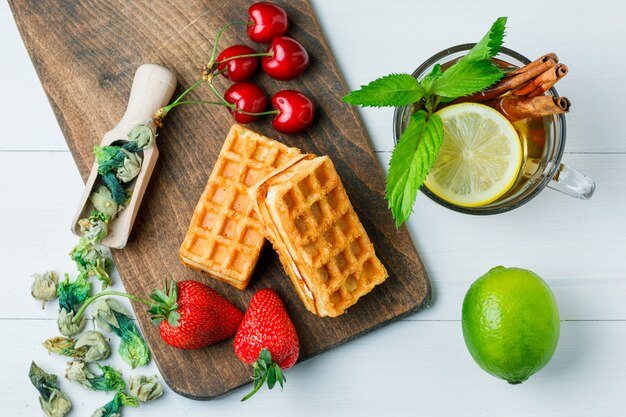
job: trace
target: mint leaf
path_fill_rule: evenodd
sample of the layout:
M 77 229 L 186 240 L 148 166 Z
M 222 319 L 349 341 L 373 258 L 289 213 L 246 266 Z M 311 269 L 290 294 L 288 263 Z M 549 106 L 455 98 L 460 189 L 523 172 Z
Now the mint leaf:
M 343 101 L 352 105 L 357 105 L 366 107 L 405 106 L 419 101 L 424 96 L 424 90 L 416 79 L 412 76 L 408 74 L 391 74 L 370 82 L 368 85 L 363 85 L 360 89 L 351 92 L 342 98 Z
M 446 70 L 442 75 L 435 80 L 431 92 L 442 97 L 455 98 L 469 95 L 482 90 L 490 86 L 502 78 L 504 71 L 495 65 L 488 59 L 476 61 L 460 61 Z
M 440 77 L 443 73 L 441 69 L 441 65 L 436 63 L 430 73 L 425 76 L 420 82 L 425 92 L 425 96 L 432 94 L 432 86 L 435 80 Z
M 482 60 L 490 58 L 498 54 L 503 42 L 505 29 L 507 21 L 507 17 L 499 17 L 492 25 L 489 31 L 460 61 Z
M 489 59 L 497 54 L 502 46 L 507 19 L 506 17 L 500 17 L 495 21 L 486 35 L 463 57 L 439 76 L 434 79 L 431 86 L 425 88 L 428 93 L 436 94 L 444 98 L 452 99 L 472 94 L 490 86 L 502 78 L 504 71 L 492 63 Z M 426 85 L 423 80 L 422 85 Z
M 387 180 L 386 198 L 398 227 L 408 219 L 412 211 L 417 191 L 426 178 L 435 161 L 443 140 L 443 127 L 441 117 L 436 114 L 429 114 L 423 109 L 413 114 L 409 123 L 394 150 L 391 158 Z

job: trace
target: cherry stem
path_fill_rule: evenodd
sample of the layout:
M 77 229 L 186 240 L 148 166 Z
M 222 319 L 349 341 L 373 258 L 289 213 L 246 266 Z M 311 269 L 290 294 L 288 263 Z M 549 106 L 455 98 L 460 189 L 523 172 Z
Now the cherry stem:
M 173 102 L 164 108 L 166 112 L 170 110 L 172 108 L 178 105 L 179 103 L 185 96 L 199 85 L 203 83 L 205 81 L 202 79 L 200 79 L 193 84 L 189 87 Z
M 263 53 L 260 53 L 246 54 L 234 56 L 227 58 L 217 62 L 219 64 L 221 64 L 235 59 L 251 57 L 263 57 L 268 56 L 266 57 L 271 57 L 274 55 L 273 52 L 267 52 Z
M 247 112 L 240 109 L 233 105 L 234 106 L 234 110 L 240 113 L 253 116 L 275 115 L 279 114 L 281 112 L 278 109 L 261 112 Z
M 169 106 L 168 107 L 168 111 L 179 105 L 196 104 L 206 104 L 223 105 L 223 103 L 214 101 L 202 100 L 191 100 L 187 101 L 182 101 Z
M 87 299 L 78 311 L 75 316 L 72 320 L 73 323 L 76 323 L 84 313 L 86 309 L 92 302 L 101 297 L 106 296 L 121 296 L 136 301 L 140 302 L 149 306 L 155 305 L 153 301 L 148 300 L 129 294 L 121 292 L 115 291 L 104 291 L 93 296 Z
M 219 30 L 215 40 L 210 58 L 209 63 L 206 67 L 211 68 L 215 61 L 215 59 L 217 51 L 217 46 L 220 39 L 224 31 L 231 27 L 235 25 L 247 25 L 251 24 L 247 21 L 242 21 L 238 22 L 231 22 L 224 26 Z

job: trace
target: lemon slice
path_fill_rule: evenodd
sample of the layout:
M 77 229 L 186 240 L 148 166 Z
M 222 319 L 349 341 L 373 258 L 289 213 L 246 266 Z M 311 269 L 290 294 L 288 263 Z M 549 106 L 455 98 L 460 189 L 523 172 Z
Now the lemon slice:
M 443 121 L 444 137 L 439 155 L 425 182 L 429 190 L 442 199 L 458 206 L 469 207 L 483 206 L 496 200 L 508 191 L 514 184 L 519 172 L 522 161 L 522 149 L 518 134 L 512 125 L 502 114 L 485 105 L 473 103 L 462 103 L 447 107 L 437 112 Z

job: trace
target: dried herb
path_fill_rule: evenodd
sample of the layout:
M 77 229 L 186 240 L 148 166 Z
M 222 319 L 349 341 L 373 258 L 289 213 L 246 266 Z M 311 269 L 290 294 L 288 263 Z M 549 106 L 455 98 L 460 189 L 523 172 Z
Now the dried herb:
M 48 374 L 32 362 L 29 373 L 29 377 L 32 383 L 39 392 L 40 396 L 39 401 L 44 414 L 49 417 L 63 417 L 71 410 L 72 404 L 69 398 L 62 392 L 57 384 L 57 376 L 52 374 Z
M 33 274 L 34 281 L 31 288 L 31 295 L 37 300 L 41 301 L 42 309 L 45 308 L 45 303 L 54 299 L 57 298 L 58 279 L 56 273 L 53 271 L 48 271 L 43 274 Z
M 50 352 L 55 353 L 60 355 L 67 356 L 87 362 L 93 362 L 106 359 L 110 354 L 110 349 L 109 344 L 105 338 L 100 332 L 94 331 L 88 331 L 77 339 L 62 337 L 57 337 L 46 340 L 42 345 Z
M 119 180 L 114 172 L 109 171 L 102 175 L 101 177 L 106 186 L 110 191 L 113 199 L 117 204 L 122 206 L 126 205 L 128 198 L 128 193 L 124 189 L 121 184 Z
M 102 288 L 106 289 L 111 283 L 110 277 L 108 272 L 112 266 L 112 261 L 107 255 L 104 248 L 100 243 L 89 240 L 84 236 L 80 238 L 79 242 L 70 253 L 71 259 L 75 261 L 79 272 L 88 276 L 94 276 L 102 282 Z
M 117 178 L 124 183 L 128 183 L 138 176 L 141 168 L 142 160 L 138 154 L 129 152 L 124 149 L 120 150 L 125 156 L 125 157 L 121 166 L 117 168 L 116 173 Z
M 121 153 L 121 147 L 117 146 L 103 146 L 95 145 L 93 149 L 93 154 L 95 155 L 96 161 L 98 165 L 98 173 L 102 175 L 110 171 L 115 171 L 123 162 L 124 158 L 124 154 Z
M 91 417 L 118 417 L 122 415 L 120 411 L 123 406 L 127 406 L 138 407 L 139 403 L 137 399 L 124 393 L 120 391 L 116 393 L 113 399 L 102 407 L 98 409 L 93 413 Z
M 112 196 L 111 192 L 108 188 L 102 185 L 90 194 L 89 198 L 94 207 L 96 211 L 101 213 L 107 216 L 109 220 L 113 219 L 117 214 L 121 208 L 115 201 Z
M 141 401 L 144 402 L 152 401 L 160 397 L 163 393 L 163 387 L 156 375 L 149 376 L 139 375 L 131 377 L 129 384 L 130 386 L 130 392 Z
M 74 320 L 74 317 L 80 306 L 89 296 L 91 292 L 91 284 L 86 278 L 86 274 L 82 273 L 72 282 L 70 282 L 69 274 L 65 274 L 65 280 L 60 284 L 58 289 L 59 301 L 59 316 L 57 320 L 59 331 L 65 336 L 71 336 L 80 332 L 84 326 L 84 320 L 81 316 L 80 320 Z
M 126 389 L 126 384 L 122 378 L 121 372 L 114 369 L 106 365 L 98 365 L 99 369 L 103 372 L 99 375 L 94 374 L 89 368 L 88 364 L 80 361 L 73 361 L 68 364 L 65 377 L 69 380 L 74 382 L 78 382 L 86 388 L 91 390 L 108 392 L 111 391 L 120 391 Z
M 130 131 L 127 136 L 129 141 L 123 147 L 131 152 L 137 152 L 146 148 L 151 145 L 153 139 L 154 133 L 150 127 L 151 126 L 139 124 L 133 127 Z
M 105 330 L 115 333 L 121 340 L 118 350 L 122 358 L 133 368 L 147 364 L 150 360 L 151 356 L 150 351 L 146 343 L 127 310 L 118 302 L 111 298 L 97 299 L 93 304 L 92 311 L 93 317 L 99 327 Z
M 80 219 L 78 222 L 82 236 L 87 240 L 93 243 L 99 243 L 108 233 L 108 226 L 109 216 L 104 213 L 97 211 L 92 211 L 91 215 L 87 218 Z

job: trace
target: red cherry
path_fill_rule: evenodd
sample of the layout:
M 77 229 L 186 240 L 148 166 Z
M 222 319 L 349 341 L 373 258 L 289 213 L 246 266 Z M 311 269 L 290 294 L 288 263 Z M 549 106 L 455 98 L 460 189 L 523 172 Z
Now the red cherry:
M 271 55 L 263 57 L 261 61 L 263 70 L 272 78 L 280 80 L 290 80 L 296 77 L 305 71 L 309 65 L 309 56 L 304 46 L 294 39 L 286 36 L 280 36 L 273 39 L 271 44 L 267 51 Z
M 291 134 L 299 133 L 307 128 L 313 123 L 315 115 L 315 106 L 309 98 L 300 92 L 293 90 L 282 90 L 275 94 L 271 100 L 273 108 L 279 110 L 277 116 L 273 119 L 272 124 L 275 130 L 282 133 Z
M 227 102 L 236 105 L 237 109 L 248 112 L 256 113 L 265 111 L 268 102 L 267 97 L 263 90 L 255 84 L 250 82 L 240 82 L 234 84 L 226 90 L 224 97 Z M 245 124 L 256 120 L 259 116 L 250 115 L 238 112 L 233 109 L 229 109 L 238 123 Z
M 239 82 L 251 77 L 256 72 L 259 62 L 259 57 L 246 57 L 244 58 L 236 58 L 218 64 L 218 70 L 222 72 L 225 68 L 227 70 L 222 73 L 225 77 L 235 82 Z M 256 51 L 245 45 L 234 45 L 223 50 L 219 55 L 217 60 L 219 62 L 235 56 L 254 54 Z
M 248 10 L 248 15 L 252 21 L 247 29 L 249 38 L 254 42 L 263 43 L 269 43 L 272 39 L 285 33 L 288 28 L 288 19 L 287 14 L 284 9 L 275 4 L 268 2 L 259 2 L 250 6 Z

